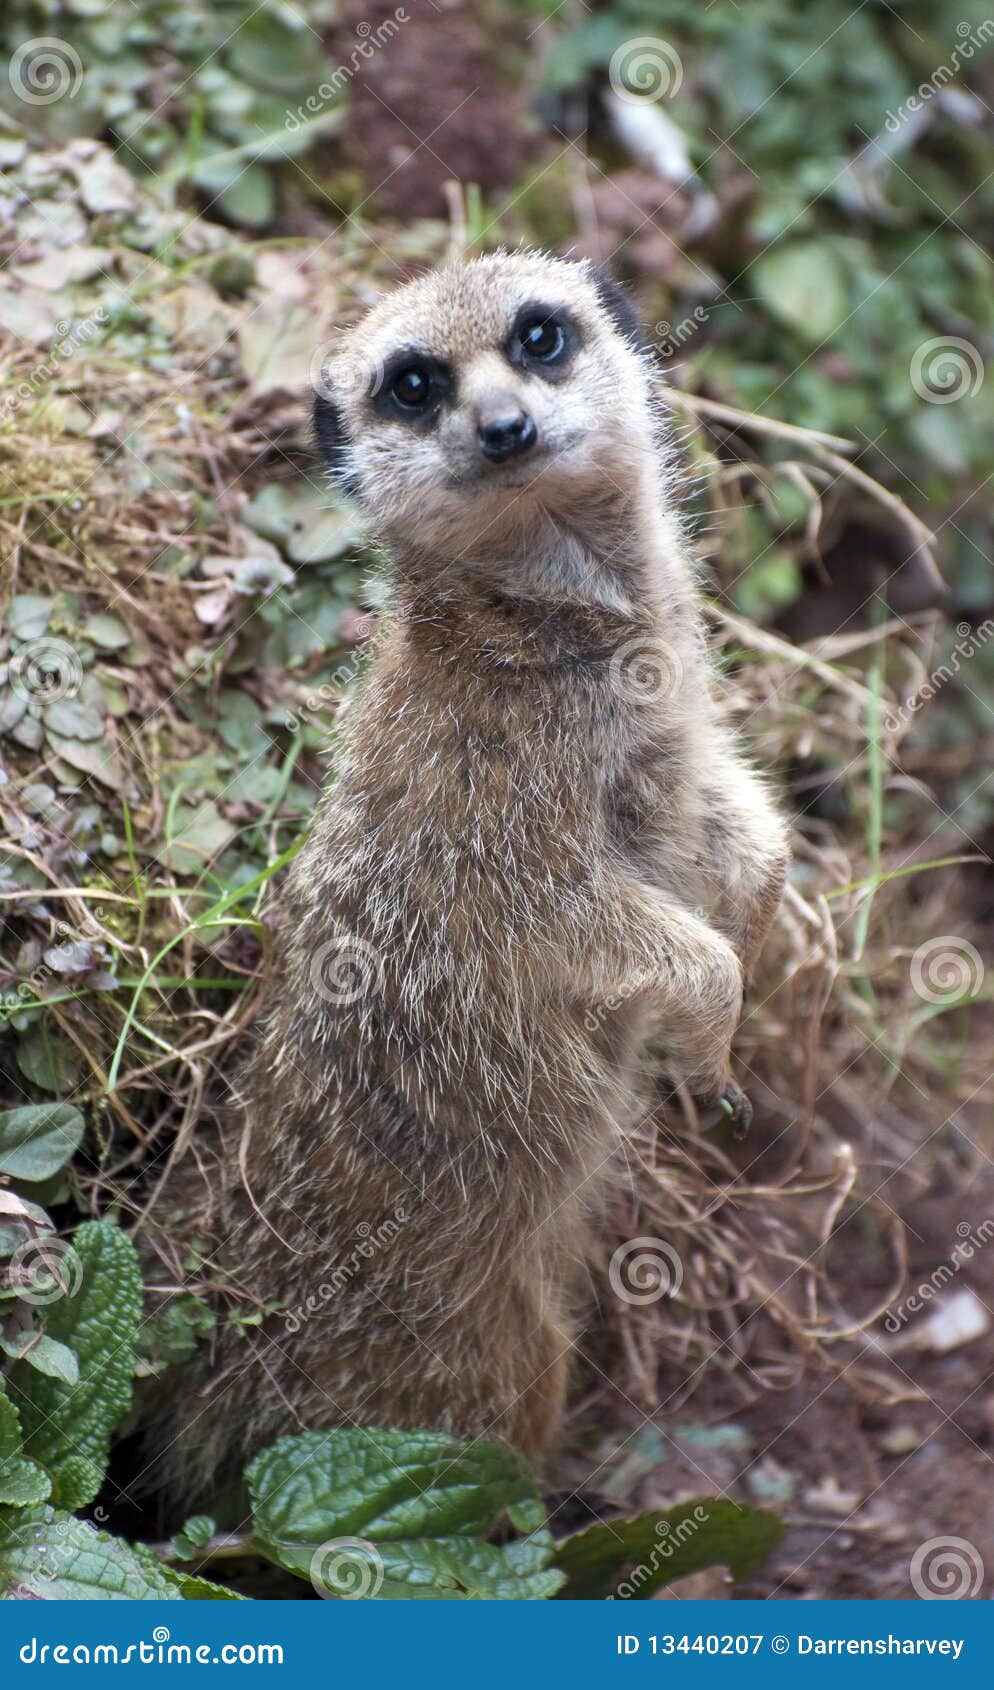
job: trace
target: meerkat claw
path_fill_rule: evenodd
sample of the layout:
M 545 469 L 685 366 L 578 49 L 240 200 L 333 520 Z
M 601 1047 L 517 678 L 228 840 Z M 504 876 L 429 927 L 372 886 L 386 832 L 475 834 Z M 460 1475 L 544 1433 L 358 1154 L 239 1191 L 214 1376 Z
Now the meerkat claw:
M 739 1143 L 747 1137 L 752 1122 L 753 1110 L 751 1102 L 736 1082 L 730 1081 L 723 1091 L 719 1100 L 721 1108 L 729 1117 L 732 1123 L 734 1140 Z

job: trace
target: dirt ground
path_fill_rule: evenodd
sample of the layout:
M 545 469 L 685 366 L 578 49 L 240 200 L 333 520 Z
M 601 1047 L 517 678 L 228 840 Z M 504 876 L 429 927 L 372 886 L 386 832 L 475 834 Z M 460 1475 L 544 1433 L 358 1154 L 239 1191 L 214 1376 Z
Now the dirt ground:
M 692 1575 L 661 1594 L 670 1597 L 841 1599 L 913 1598 L 909 1567 L 917 1548 L 935 1538 L 948 1537 L 973 1547 L 985 1570 L 976 1595 L 994 1596 L 994 1323 L 974 1340 L 943 1354 L 930 1353 L 923 1339 L 928 1313 L 957 1293 L 969 1290 L 994 1317 L 994 1248 L 980 1248 L 922 1311 L 909 1314 L 893 1340 L 880 1326 L 859 1340 L 855 1360 L 890 1382 L 893 1396 L 869 1400 L 852 1385 L 853 1371 L 835 1379 L 811 1370 L 788 1390 L 765 1391 L 744 1409 L 731 1389 L 711 1373 L 671 1421 L 664 1404 L 650 1426 L 629 1414 L 617 1451 L 594 1476 L 593 1493 L 580 1493 L 605 1518 L 622 1492 L 641 1507 L 668 1506 L 682 1497 L 715 1494 L 775 1509 L 788 1527 L 782 1543 L 756 1577 L 735 1584 L 719 1571 Z M 909 1286 L 927 1283 L 964 1233 L 994 1242 L 994 1167 L 986 1163 L 965 1192 L 908 1201 L 902 1210 L 908 1243 Z M 854 1296 L 871 1294 L 881 1266 L 860 1242 L 858 1228 L 845 1228 L 837 1243 Z

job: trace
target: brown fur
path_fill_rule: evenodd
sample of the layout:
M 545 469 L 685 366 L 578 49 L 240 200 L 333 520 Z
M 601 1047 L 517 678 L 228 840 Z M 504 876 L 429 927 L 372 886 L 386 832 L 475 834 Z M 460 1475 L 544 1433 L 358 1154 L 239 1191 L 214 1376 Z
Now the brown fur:
M 348 712 L 338 768 L 284 891 L 278 964 L 239 1122 L 220 1149 L 215 1207 L 193 1177 L 182 1195 L 191 1232 L 215 1224 L 236 1287 L 258 1303 L 281 1308 L 245 1339 L 223 1326 L 214 1350 L 158 1387 L 150 1440 L 178 1488 L 204 1501 L 216 1475 L 286 1429 L 354 1422 L 429 1427 L 505 1438 L 533 1457 L 553 1438 L 562 1412 L 589 1225 L 624 1168 L 623 1139 L 644 1105 L 657 1044 L 667 1071 L 707 1103 L 729 1084 L 729 1051 L 747 975 L 778 902 L 786 860 L 783 828 L 755 775 L 741 762 L 713 700 L 692 579 L 661 467 L 646 364 L 606 311 L 587 267 L 533 255 L 500 255 L 449 268 L 399 290 L 347 336 L 332 366 L 347 471 L 394 555 L 394 605 L 361 696 Z M 395 347 L 421 347 L 451 363 L 455 391 L 433 428 L 418 431 L 377 414 L 368 379 Z M 579 328 L 580 349 L 555 383 L 511 368 L 501 350 L 516 308 L 532 298 L 566 305 Z M 483 465 L 475 448 L 475 422 L 495 398 L 527 402 L 547 455 L 519 471 Z

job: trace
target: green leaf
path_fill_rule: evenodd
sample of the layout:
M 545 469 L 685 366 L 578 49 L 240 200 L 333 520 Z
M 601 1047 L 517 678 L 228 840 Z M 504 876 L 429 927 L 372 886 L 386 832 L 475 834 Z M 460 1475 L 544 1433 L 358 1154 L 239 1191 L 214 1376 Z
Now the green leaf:
M 122 784 L 122 775 L 113 755 L 102 741 L 86 740 L 63 737 L 46 726 L 46 736 L 53 752 L 73 769 L 91 775 L 105 785 L 118 791 Z
M 100 740 L 104 732 L 104 719 L 96 709 L 77 698 L 68 697 L 55 700 L 44 708 L 43 717 L 46 728 L 59 735 L 84 741 Z
M 10 1378 L 18 1392 L 27 1452 L 42 1462 L 57 1482 L 70 1456 L 82 1458 L 93 1465 L 89 1470 L 76 1467 L 70 1470 L 77 1507 L 95 1495 L 107 1462 L 111 1435 L 130 1405 L 135 1358 L 135 1336 L 142 1304 L 142 1280 L 134 1245 L 115 1225 L 102 1221 L 81 1224 L 72 1241 L 78 1283 L 73 1294 L 47 1305 L 46 1324 L 48 1335 L 72 1347 L 79 1360 L 79 1383 L 72 1388 L 60 1380 L 40 1377 L 22 1362 L 15 1365 Z
M 226 45 L 226 56 L 229 67 L 247 82 L 288 94 L 309 81 L 315 66 L 314 33 L 294 19 L 292 23 L 259 7 L 251 13 Z
M 314 323 L 311 309 L 290 301 L 270 299 L 255 309 L 239 323 L 237 337 L 242 366 L 253 389 L 258 393 L 280 390 L 295 391 L 307 385 L 314 345 Z
M 169 1567 L 162 1567 L 161 1572 L 171 1587 L 185 1600 L 231 1600 L 240 1601 L 249 1599 L 238 1592 L 197 1575 L 188 1573 Z
M 571 1599 L 601 1599 L 613 1594 L 645 1599 L 665 1585 L 700 1569 L 717 1565 L 727 1566 L 734 1577 L 743 1578 L 752 1574 L 782 1538 L 784 1527 L 776 1516 L 728 1501 L 708 1497 L 681 1504 L 663 1513 L 649 1512 L 635 1517 L 596 1524 L 561 1541 L 556 1548 L 555 1564 L 569 1576 L 566 1594 Z M 624 1579 L 618 1575 L 627 1567 Z
M 564 1579 L 550 1564 L 554 1547 L 531 1471 L 522 1459 L 503 1446 L 483 1441 L 463 1446 L 442 1433 L 350 1428 L 285 1437 L 258 1456 L 248 1470 L 256 1536 L 262 1551 L 279 1564 L 311 1580 L 322 1594 L 404 1598 L 539 1598 L 553 1595 Z M 529 1537 L 496 1546 L 483 1540 L 502 1514 Z
M 175 1582 L 139 1557 L 128 1544 L 63 1511 L 49 1506 L 9 1515 L 0 1511 L 0 1598 L 58 1600 L 183 1600 Z
M 58 1171 L 69 1159 L 78 1147 L 84 1131 L 84 1121 L 80 1112 L 69 1104 L 26 1105 L 0 1114 L 0 1172 L 13 1178 L 35 1181 L 46 1179 Z
M 169 1299 L 165 1305 L 144 1319 L 138 1336 L 139 1374 L 145 1376 L 158 1373 L 167 1367 L 188 1359 L 195 1353 L 198 1343 L 211 1337 L 216 1325 L 216 1316 L 209 1306 L 193 1295 L 184 1293 Z
M 828 244 L 814 240 L 803 240 L 779 246 L 759 259 L 750 272 L 758 294 L 773 315 L 785 322 L 811 343 L 818 344 L 832 336 L 847 318 L 850 308 L 850 291 L 847 273 L 842 261 Z
M 30 594 L 15 594 L 10 600 L 5 613 L 6 630 L 11 636 L 23 641 L 35 640 L 45 633 L 54 607 L 54 600 Z
M 106 650 L 122 650 L 129 642 L 131 637 L 127 626 L 113 613 L 95 613 L 88 618 L 83 627 L 83 633 L 96 645 Z
M 52 1501 L 70 1511 L 75 1511 L 86 1507 L 96 1498 L 103 1484 L 104 1468 L 85 1456 L 71 1454 L 61 1464 L 53 1480 Z
M 222 214 L 238 224 L 249 229 L 263 229 L 270 223 L 276 210 L 276 194 L 271 173 L 262 165 L 253 163 L 246 168 L 240 159 L 233 179 L 220 190 L 212 204 Z
M 40 1088 L 58 1095 L 74 1089 L 77 1071 L 78 1055 L 76 1048 L 65 1038 L 48 1032 L 43 1024 L 34 1029 L 17 1043 L 17 1064 L 23 1074 Z
M 45 1333 L 31 1329 L 17 1333 L 13 1338 L 0 1337 L 0 1347 L 13 1360 L 22 1360 L 44 1375 L 59 1379 L 72 1387 L 78 1382 L 79 1374 L 78 1360 L 71 1348 Z
M 327 493 L 316 491 L 304 482 L 291 484 L 269 483 L 258 493 L 244 512 L 244 520 L 261 535 L 280 544 L 293 563 L 310 564 L 336 558 L 358 542 L 358 527 L 355 515 L 344 507 L 330 504 Z
M 185 1600 L 248 1600 L 237 1592 L 194 1573 L 162 1563 L 154 1550 L 147 1545 L 139 1543 L 133 1546 L 133 1552 L 139 1561 L 158 1576 L 165 1579 L 169 1586 Z
M 213 803 L 208 800 L 198 805 L 179 804 L 170 822 L 170 837 L 159 846 L 153 854 L 160 863 L 178 873 L 192 873 L 202 869 L 234 838 L 235 828 L 223 818 Z
M 16 1407 L 5 1395 L 0 1394 L 0 1503 L 18 1506 L 27 1506 L 45 1501 L 50 1493 L 51 1485 L 49 1477 L 38 1464 L 24 1456 L 20 1423 Z
M 211 1516 L 197 1515 L 187 1519 L 182 1528 L 171 1540 L 173 1548 L 180 1559 L 195 1559 L 199 1557 L 216 1531 L 216 1522 Z

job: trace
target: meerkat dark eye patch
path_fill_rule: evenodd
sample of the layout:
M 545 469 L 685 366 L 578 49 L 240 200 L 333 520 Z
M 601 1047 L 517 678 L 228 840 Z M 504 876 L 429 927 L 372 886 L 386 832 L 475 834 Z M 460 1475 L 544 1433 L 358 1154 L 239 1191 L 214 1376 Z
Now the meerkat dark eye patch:
M 505 350 L 510 362 L 518 367 L 553 380 L 563 373 L 579 344 L 580 336 L 572 318 L 564 309 L 536 303 L 525 306 L 517 314 Z
M 438 359 L 414 350 L 405 350 L 394 355 L 386 363 L 374 397 L 374 403 L 379 414 L 389 419 L 415 423 L 432 420 L 442 400 L 451 392 L 452 380 L 448 366 Z
M 646 336 L 638 316 L 627 296 L 606 270 L 599 266 L 591 265 L 590 274 L 596 290 L 601 308 L 610 319 L 621 336 L 638 350 L 644 350 L 647 343 Z
M 357 485 L 351 470 L 350 453 L 350 442 L 342 411 L 326 394 L 319 391 L 316 395 L 313 414 L 314 431 L 319 449 L 331 474 L 341 484 L 344 491 L 354 496 L 357 491 Z

